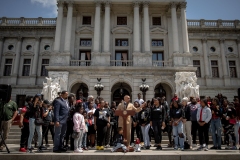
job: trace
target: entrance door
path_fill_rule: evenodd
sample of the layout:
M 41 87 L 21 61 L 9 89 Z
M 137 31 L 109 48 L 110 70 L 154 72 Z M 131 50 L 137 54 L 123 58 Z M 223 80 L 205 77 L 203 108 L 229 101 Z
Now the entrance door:
M 128 51 L 116 51 L 116 55 L 115 58 L 116 56 L 116 61 L 117 61 L 115 65 L 118 66 L 127 66 L 128 55 Z
M 129 95 L 131 99 L 131 94 L 132 90 L 130 86 L 128 84 L 124 83 L 118 83 L 114 85 L 111 90 L 112 94 L 112 101 L 115 101 L 117 105 L 123 100 L 125 95 Z

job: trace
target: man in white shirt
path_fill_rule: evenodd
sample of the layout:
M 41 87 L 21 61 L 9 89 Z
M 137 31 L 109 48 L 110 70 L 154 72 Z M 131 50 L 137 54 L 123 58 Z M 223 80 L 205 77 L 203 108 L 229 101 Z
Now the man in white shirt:
M 141 99 L 141 93 L 138 93 L 138 98 L 134 101 L 136 101 L 141 105 L 145 102 L 143 101 L 145 100 Z

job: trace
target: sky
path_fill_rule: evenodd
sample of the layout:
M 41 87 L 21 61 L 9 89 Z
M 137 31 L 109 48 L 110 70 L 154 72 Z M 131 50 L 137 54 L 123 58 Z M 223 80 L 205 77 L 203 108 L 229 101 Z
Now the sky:
M 240 19 L 240 0 L 187 0 L 187 19 L 199 19 L 218 20 L 216 19 L 231 20 Z M 40 17 L 49 18 L 53 18 L 57 17 L 57 11 L 56 0 L 0 0 L 0 17 L 19 18 L 17 17 L 35 18 Z

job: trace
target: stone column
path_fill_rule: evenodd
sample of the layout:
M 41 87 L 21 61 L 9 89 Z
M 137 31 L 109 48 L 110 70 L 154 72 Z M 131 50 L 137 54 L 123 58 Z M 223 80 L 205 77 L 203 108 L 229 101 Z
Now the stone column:
M 109 53 L 110 51 L 110 2 L 108 1 L 106 2 L 105 3 L 105 16 L 104 31 L 104 52 Z
M 134 27 L 133 34 L 134 38 L 133 42 L 134 40 L 133 52 L 138 53 L 140 52 L 140 26 L 139 22 L 140 24 L 139 11 L 139 2 L 135 1 L 137 2 L 134 2 Z
M 235 63 L 239 65 L 236 67 L 240 68 L 240 38 L 238 39 L 237 39 L 238 53 L 238 59 L 239 57 L 238 63 Z M 239 72 L 238 76 L 240 79 L 240 70 L 238 70 Z
M 40 41 L 40 37 L 36 37 L 35 39 L 34 52 L 33 66 L 32 69 L 32 76 L 35 76 L 33 77 L 37 76 L 37 70 L 39 55 Z
M 100 29 L 101 29 L 100 25 L 101 11 L 101 2 L 97 1 L 96 3 L 95 16 L 95 20 L 94 35 L 94 39 L 93 52 L 98 53 L 100 52 Z
M 54 46 L 54 50 L 55 52 L 59 52 L 60 50 L 61 36 L 62 28 L 63 12 L 63 3 L 62 1 L 58 1 L 58 15 L 56 25 L 55 40 Z
M 219 40 L 220 44 L 221 54 L 222 66 L 223 74 L 224 82 L 225 86 L 231 85 L 230 76 L 229 77 L 227 66 L 228 68 L 225 52 L 224 39 L 221 39 Z
M 212 81 L 210 77 L 210 71 L 209 69 L 210 67 L 208 55 L 207 44 L 207 39 L 202 39 L 203 46 L 203 50 L 204 62 L 203 62 L 204 64 L 200 66 L 204 66 L 205 75 L 204 79 L 205 77 L 206 82 L 206 86 L 210 86 L 212 85 Z
M 177 3 L 175 2 L 171 2 L 173 3 L 170 3 L 171 12 L 172 26 L 173 42 L 173 53 L 179 53 L 179 44 L 178 31 L 178 27 L 177 18 L 176 9 Z
M 144 43 L 145 53 L 150 53 L 151 49 L 150 48 L 150 39 L 149 24 L 149 11 L 148 6 L 149 8 L 149 2 L 144 2 L 143 4 L 144 20 Z
M 16 56 L 14 61 L 14 65 L 13 76 L 18 76 L 19 67 L 21 66 L 19 66 L 21 54 L 22 42 L 22 37 L 18 37 L 17 45 L 16 50 Z
M 187 27 L 186 12 L 186 6 L 187 2 L 182 2 L 180 6 L 181 8 L 181 16 L 182 28 L 183 44 L 183 53 L 189 53 L 189 46 L 188 31 Z
M 0 37 L 0 64 L 1 62 L 3 50 L 3 45 L 4 37 Z
M 70 53 L 71 39 L 72 24 L 73 10 L 73 3 L 71 0 L 69 3 L 68 1 L 68 5 L 67 20 L 66 28 L 65 37 L 64 52 L 69 53 Z

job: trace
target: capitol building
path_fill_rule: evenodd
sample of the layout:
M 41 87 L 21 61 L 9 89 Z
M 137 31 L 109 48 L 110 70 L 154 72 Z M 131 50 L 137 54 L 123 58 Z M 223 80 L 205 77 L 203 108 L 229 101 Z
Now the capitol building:
M 20 17 L 16 18 L 4 17 L 0 18 L 0 84 L 12 84 L 12 98 L 21 106 L 27 95 L 34 95 L 41 92 L 47 77 L 56 78 L 61 78 L 65 85 L 61 88 L 78 95 L 79 90 L 83 92 L 84 98 L 89 95 L 98 96 L 94 86 L 100 82 L 104 87 L 100 94 L 106 101 L 120 101 L 124 95 L 128 94 L 135 100 L 140 90 L 139 86 L 144 83 L 149 86 L 146 96 L 147 101 L 156 96 L 166 96 L 168 102 L 176 91 L 175 76 L 176 72 L 195 72 L 201 97 L 206 96 L 214 97 L 220 92 L 230 100 L 238 95 L 238 88 L 240 88 L 240 20 L 206 20 L 202 19 L 196 20 L 186 20 L 186 0 L 58 0 L 58 18 L 28 18 Z

